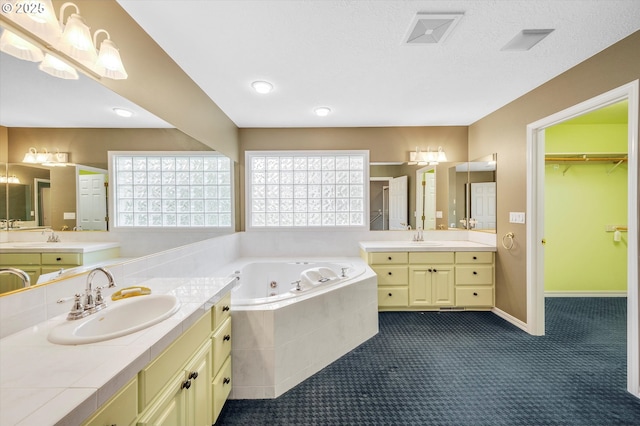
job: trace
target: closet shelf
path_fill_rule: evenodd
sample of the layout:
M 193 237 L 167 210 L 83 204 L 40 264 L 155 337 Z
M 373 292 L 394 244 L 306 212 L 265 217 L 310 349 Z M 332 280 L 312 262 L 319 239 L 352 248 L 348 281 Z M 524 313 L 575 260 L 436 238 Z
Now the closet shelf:
M 601 153 L 549 153 L 545 154 L 545 161 L 550 162 L 588 162 L 592 161 L 597 162 L 623 162 L 628 161 L 627 153 L 616 153 L 605 152 Z
M 572 165 L 578 163 L 587 164 L 591 163 L 592 164 L 604 162 L 609 162 L 615 164 L 607 171 L 607 175 L 611 174 L 620 164 L 628 161 L 628 153 L 621 152 L 578 153 L 572 152 L 574 153 L 549 153 L 545 154 L 545 162 L 549 162 L 558 164 L 563 162 L 566 166 L 562 173 L 564 176 Z

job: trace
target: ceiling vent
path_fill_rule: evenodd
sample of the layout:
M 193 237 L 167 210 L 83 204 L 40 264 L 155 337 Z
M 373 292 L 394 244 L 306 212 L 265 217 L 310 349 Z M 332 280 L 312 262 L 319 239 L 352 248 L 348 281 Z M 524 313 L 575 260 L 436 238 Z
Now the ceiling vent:
M 463 15 L 463 13 L 449 13 L 445 14 L 423 13 L 418 13 L 412 22 L 408 33 L 405 39 L 405 43 L 409 45 L 439 44 L 445 41 Z

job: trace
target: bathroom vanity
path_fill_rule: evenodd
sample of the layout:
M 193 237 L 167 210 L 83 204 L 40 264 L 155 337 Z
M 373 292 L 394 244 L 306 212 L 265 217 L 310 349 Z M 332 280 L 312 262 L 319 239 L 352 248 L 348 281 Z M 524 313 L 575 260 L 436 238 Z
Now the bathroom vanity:
M 30 277 L 31 285 L 35 285 L 41 275 L 59 271 L 63 269 L 76 268 L 80 266 L 93 264 L 118 257 L 120 252 L 120 244 L 115 242 L 56 242 L 52 243 L 44 242 L 12 242 L 10 243 L 0 243 L 0 267 L 13 267 L 25 271 Z M 22 284 L 14 275 L 0 275 L 0 293 L 6 292 L 21 288 Z
M 231 278 L 155 278 L 143 283 L 157 294 L 174 294 L 181 302 L 180 310 L 160 323 L 135 333 L 93 344 L 75 345 L 58 345 L 47 342 L 48 331 L 65 320 L 62 315 L 4 338 L 0 342 L 3 348 L 1 393 L 2 409 L 0 424 L 78 424 L 92 425 L 115 424 L 212 424 L 217 417 L 231 389 L 231 338 L 230 293 L 233 283 Z
M 496 247 L 468 241 L 373 241 L 360 243 L 361 255 L 376 273 L 378 278 L 378 311 L 463 310 L 489 310 L 495 306 L 495 255 Z

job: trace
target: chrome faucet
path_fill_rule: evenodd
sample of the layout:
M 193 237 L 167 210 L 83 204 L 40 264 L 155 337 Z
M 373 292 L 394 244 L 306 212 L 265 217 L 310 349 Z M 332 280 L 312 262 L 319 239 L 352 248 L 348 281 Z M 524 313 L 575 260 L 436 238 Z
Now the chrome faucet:
M 50 228 L 46 228 L 42 231 L 42 235 L 44 235 L 48 232 L 51 232 L 50 236 L 48 237 L 47 242 L 60 242 L 59 236 L 55 234 L 55 232 Z
M 100 272 L 104 273 L 108 280 L 108 284 L 107 288 L 111 288 L 116 287 L 115 279 L 112 273 L 103 267 L 95 267 L 89 274 L 87 278 L 85 292 L 83 301 L 81 301 L 81 294 L 76 294 L 74 298 L 74 303 L 67 317 L 68 320 L 74 320 L 83 318 L 106 307 L 106 305 L 101 292 L 103 287 L 97 287 L 95 290 L 95 295 L 94 297 L 93 283 L 93 279 L 96 273 Z
M 20 269 L 16 268 L 8 267 L 4 267 L 6 268 L 0 268 L 0 274 L 12 274 L 18 276 L 23 282 L 23 287 L 25 288 L 30 286 L 30 278 L 28 274 L 24 271 Z

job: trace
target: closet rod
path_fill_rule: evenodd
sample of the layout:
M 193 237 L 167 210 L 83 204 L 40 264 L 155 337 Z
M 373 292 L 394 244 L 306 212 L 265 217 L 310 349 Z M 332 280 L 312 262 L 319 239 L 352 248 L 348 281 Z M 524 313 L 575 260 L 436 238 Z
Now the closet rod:
M 600 161 L 613 162 L 621 162 L 628 161 L 628 158 L 606 157 L 593 157 L 589 158 L 575 157 L 546 157 L 544 161 L 555 162 L 561 161 L 584 162 Z

